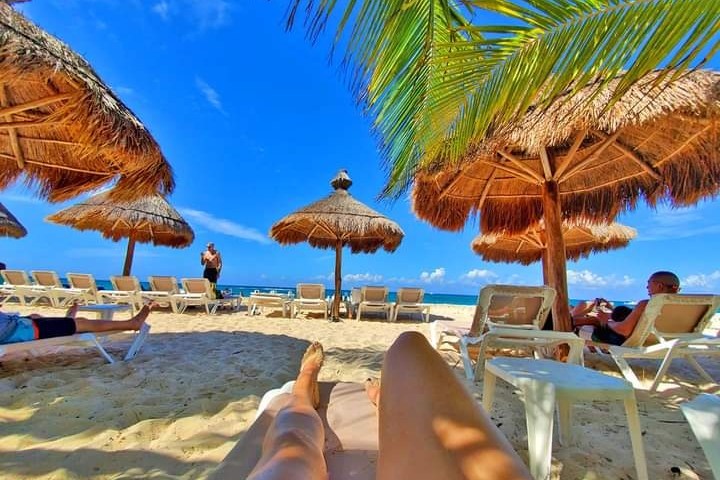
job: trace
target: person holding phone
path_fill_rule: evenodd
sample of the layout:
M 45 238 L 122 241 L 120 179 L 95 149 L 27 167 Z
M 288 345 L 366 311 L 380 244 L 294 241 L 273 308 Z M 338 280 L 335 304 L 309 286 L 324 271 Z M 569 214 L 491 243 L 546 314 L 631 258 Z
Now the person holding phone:
M 213 291 L 216 291 L 216 287 L 222 268 L 222 258 L 220 252 L 215 249 L 214 243 L 209 242 L 206 249 L 201 254 L 200 263 L 204 266 L 203 277 L 207 279 L 211 283 Z

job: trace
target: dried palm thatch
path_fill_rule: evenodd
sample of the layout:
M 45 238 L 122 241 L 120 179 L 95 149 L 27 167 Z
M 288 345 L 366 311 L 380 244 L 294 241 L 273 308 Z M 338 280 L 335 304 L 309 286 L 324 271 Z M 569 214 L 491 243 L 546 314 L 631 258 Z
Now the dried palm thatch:
M 0 202 L 0 236 L 5 236 L 17 238 L 21 238 L 28 234 L 25 228 L 9 210 Z
M 308 242 L 311 246 L 319 248 L 334 248 L 336 252 L 335 279 L 335 299 L 332 316 L 339 317 L 339 306 L 341 287 L 341 278 L 342 248 L 346 246 L 350 247 L 352 253 L 373 253 L 382 247 L 389 252 L 395 252 L 405 234 L 398 224 L 353 198 L 347 190 L 353 183 L 345 170 L 341 170 L 331 182 L 334 192 L 327 197 L 302 208 L 282 219 L 273 225 L 270 232 L 272 238 L 284 245 Z
M 558 291 L 554 318 L 569 328 L 564 248 L 561 231 L 562 219 L 582 220 L 597 223 L 609 222 L 622 210 L 633 207 L 644 197 L 652 206 L 661 200 L 676 205 L 687 205 L 720 192 L 720 72 L 692 71 L 659 82 L 653 72 L 637 83 L 614 104 L 608 101 L 619 80 L 590 85 L 573 97 L 559 99 L 544 110 L 530 109 L 524 118 L 498 131 L 484 142 L 469 149 L 464 161 L 455 166 L 443 166 L 441 160 L 416 175 L 413 193 L 413 209 L 418 216 L 443 229 L 460 230 L 471 216 L 479 213 L 482 232 L 520 233 L 544 220 L 548 233 L 548 247 L 552 286 Z
M 169 193 L 174 185 L 172 171 L 156 142 L 144 126 L 101 80 L 88 63 L 66 45 L 27 20 L 5 2 L 0 2 L 0 190 L 22 177 L 27 185 L 36 187 L 40 196 L 51 201 L 62 201 L 117 180 L 113 195 L 117 199 L 132 199 L 158 192 Z
M 136 242 L 180 248 L 189 246 L 194 241 L 194 233 L 191 227 L 171 205 L 161 195 L 157 194 L 131 201 L 115 201 L 108 191 L 94 196 L 84 201 L 47 217 L 46 220 L 53 223 L 62 224 L 81 230 L 93 230 L 101 232 L 103 236 L 116 242 L 125 237 L 129 239 L 123 274 L 130 275 L 134 247 Z
M 542 260 L 545 255 L 547 245 L 545 229 L 540 228 L 529 230 L 521 234 L 510 235 L 504 234 L 480 234 L 471 242 L 471 249 L 485 260 L 494 262 L 519 263 L 526 265 Z M 566 222 L 563 226 L 563 234 L 565 242 L 567 260 L 577 260 L 582 257 L 587 257 L 592 253 L 597 253 L 626 247 L 632 239 L 636 237 L 637 231 L 633 228 L 616 223 L 599 225 Z

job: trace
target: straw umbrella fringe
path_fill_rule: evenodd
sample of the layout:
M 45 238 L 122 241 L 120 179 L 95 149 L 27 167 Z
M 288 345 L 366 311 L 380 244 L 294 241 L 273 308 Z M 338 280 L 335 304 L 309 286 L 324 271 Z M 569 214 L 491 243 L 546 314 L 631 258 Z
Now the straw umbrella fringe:
M 9 210 L 0 202 L 0 236 L 5 236 L 17 238 L 23 237 L 27 235 L 27 231 L 25 228 Z
M 541 229 L 532 229 L 524 233 L 512 235 L 502 234 L 480 234 L 471 242 L 471 248 L 486 261 L 512 263 L 527 265 L 542 260 L 544 284 L 548 282 L 547 267 L 547 244 L 545 231 Z M 587 257 L 592 253 L 597 253 L 626 247 L 632 239 L 636 237 L 637 231 L 633 228 L 616 223 L 606 225 L 572 224 L 565 223 L 562 228 L 566 247 L 566 255 L 568 260 L 577 260 L 582 257 Z
M 139 198 L 156 192 L 170 193 L 174 186 L 171 168 L 163 156 L 157 143 L 139 120 L 101 80 L 88 63 L 63 43 L 27 20 L 5 2 L 0 2 L 0 133 L 0 182 L 0 189 L 7 187 L 24 174 L 26 184 L 37 186 L 39 195 L 52 201 L 62 201 L 113 181 L 118 182 L 112 194 L 117 199 Z
M 180 248 L 188 247 L 194 241 L 194 233 L 191 227 L 171 205 L 159 194 L 132 201 L 120 202 L 114 200 L 108 191 L 51 215 L 45 219 L 49 222 L 66 225 L 81 230 L 99 230 L 105 238 L 117 241 L 123 238 L 129 238 L 122 275 L 130 275 L 135 246 L 136 242 Z
M 372 253 L 381 248 L 389 252 L 395 251 L 402 241 L 404 233 L 398 224 L 356 200 L 346 191 L 353 183 L 344 169 L 330 182 L 335 191 L 326 198 L 304 207 L 282 219 L 273 225 L 270 232 L 272 238 L 284 245 L 308 242 L 311 246 L 324 249 L 334 248 L 336 253 L 335 270 L 335 294 L 332 309 L 332 317 L 339 318 L 339 312 L 341 285 L 342 247 L 349 246 L 352 253 Z
M 531 109 L 517 122 L 496 132 L 483 143 L 469 148 L 465 160 L 458 165 L 443 165 L 442 158 L 416 174 L 413 192 L 413 209 L 418 216 L 443 229 L 460 230 L 471 216 L 480 214 L 481 232 L 486 233 L 499 232 L 520 233 L 544 220 L 547 231 L 547 245 L 551 284 L 558 292 L 554 317 L 557 329 L 568 330 L 570 326 L 562 219 L 572 219 L 605 224 L 623 210 L 634 207 L 642 197 L 652 205 L 664 200 L 673 205 L 687 205 L 720 192 L 720 73 L 706 71 L 692 71 L 658 83 L 654 73 L 643 78 L 615 103 L 608 103 L 619 78 L 604 84 L 590 85 L 573 98 L 561 98 L 542 111 Z M 588 106 L 581 107 L 581 99 L 592 98 Z

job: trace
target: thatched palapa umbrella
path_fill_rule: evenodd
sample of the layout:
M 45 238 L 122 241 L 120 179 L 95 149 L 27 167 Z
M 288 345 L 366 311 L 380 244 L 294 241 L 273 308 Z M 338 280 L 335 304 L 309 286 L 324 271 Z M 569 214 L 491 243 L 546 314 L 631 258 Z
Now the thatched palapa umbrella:
M 5 236 L 17 238 L 21 238 L 28 234 L 25 228 L 9 210 L 0 202 L 0 236 Z
M 4 189 L 22 176 L 26 184 L 37 186 L 39 195 L 51 201 L 63 201 L 113 181 L 117 182 L 112 194 L 117 199 L 131 199 L 149 195 L 157 191 L 169 193 L 174 185 L 171 169 L 156 142 L 140 121 L 102 81 L 88 63 L 66 45 L 26 19 L 5 2 L 0 0 L 0 189 Z
M 459 231 L 473 214 L 479 213 L 482 233 L 521 232 L 543 219 L 546 227 L 550 284 L 558 291 L 554 312 L 555 329 L 570 330 L 564 244 L 562 230 L 562 219 L 582 219 L 597 223 L 610 221 L 623 209 L 632 208 L 643 197 L 652 205 L 664 200 L 674 205 L 688 205 L 705 196 L 717 194 L 720 186 L 720 74 L 708 71 L 692 71 L 658 82 L 653 72 L 632 86 L 616 103 L 609 103 L 610 94 L 621 78 L 588 86 L 573 97 L 560 97 L 546 109 L 530 109 L 523 118 L 494 134 L 469 150 L 464 161 L 455 166 L 442 165 L 441 161 L 418 172 L 415 178 L 413 201 L 415 214 L 440 228 Z
M 336 320 L 339 316 L 341 284 L 342 248 L 349 245 L 352 253 L 372 253 L 382 247 L 389 252 L 395 251 L 402 241 L 404 233 L 398 224 L 353 198 L 348 191 L 352 181 L 345 170 L 341 170 L 331 182 L 334 192 L 327 197 L 300 209 L 277 222 L 272 226 L 270 234 L 272 238 L 284 245 L 307 241 L 311 246 L 319 248 L 334 248 L 336 253 L 335 272 L 335 293 L 331 316 Z
M 472 250 L 486 260 L 494 262 L 517 263 L 527 265 L 542 260 L 544 284 L 548 282 L 547 265 L 547 242 L 546 233 L 543 228 L 534 228 L 520 234 L 480 234 L 471 243 Z M 596 253 L 626 247 L 631 240 L 636 237 L 637 233 L 635 229 L 616 223 L 600 225 L 564 222 L 563 227 L 563 233 L 567 259 L 574 260 Z
M 45 219 L 50 222 L 67 225 L 80 230 L 93 230 L 100 231 L 104 237 L 116 241 L 125 238 L 129 238 L 123 270 L 123 275 L 130 275 L 132 262 L 136 242 L 180 248 L 189 246 L 194 241 L 194 233 L 191 227 L 169 203 L 162 196 L 158 194 L 131 201 L 114 201 L 108 191 L 51 215 Z

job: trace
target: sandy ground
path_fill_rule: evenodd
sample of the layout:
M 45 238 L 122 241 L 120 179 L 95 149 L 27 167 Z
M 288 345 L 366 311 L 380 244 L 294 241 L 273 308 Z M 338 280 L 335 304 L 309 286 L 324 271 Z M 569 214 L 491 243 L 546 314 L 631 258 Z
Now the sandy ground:
M 360 381 L 379 373 L 384 352 L 401 331 L 414 330 L 430 335 L 428 324 L 407 320 L 395 324 L 379 321 L 329 323 L 319 318 L 282 319 L 279 312 L 250 317 L 242 311 L 209 316 L 199 312 L 177 315 L 161 311 L 151 313 L 151 335 L 140 354 L 132 361 L 107 365 L 95 351 L 75 348 L 34 356 L 17 354 L 0 359 L 0 476 L 4 479 L 61 479 L 204 478 L 213 471 L 247 429 L 263 393 L 294 377 L 298 363 L 309 341 L 319 340 L 326 346 L 327 358 L 320 380 Z M 704 383 L 684 361 L 676 360 L 658 395 L 636 391 L 651 479 L 679 478 L 712 479 L 708 463 L 677 406 L 700 392 L 720 392 L 719 386 Z M 553 479 L 636 479 L 622 403 L 614 402 L 576 404 L 573 446 L 553 446 Z M 512 388 L 500 380 L 491 417 L 526 461 L 527 438 L 523 405 Z M 469 319 L 473 307 L 433 306 L 432 319 Z M 611 361 L 596 354 L 586 354 L 586 365 L 619 377 Z M 110 353 L 120 358 L 130 343 L 130 334 L 118 334 L 108 344 Z M 448 348 L 441 353 L 461 376 L 459 356 Z M 720 379 L 720 367 L 715 359 L 701 361 L 713 377 Z M 651 378 L 657 362 L 632 362 L 645 370 L 645 377 Z M 57 316 L 59 310 L 33 308 L 40 313 Z M 482 382 L 469 387 L 480 398 Z M 30 308 L 14 307 L 5 310 L 29 312 Z M 677 467 L 681 473 L 674 476 L 670 468 Z

